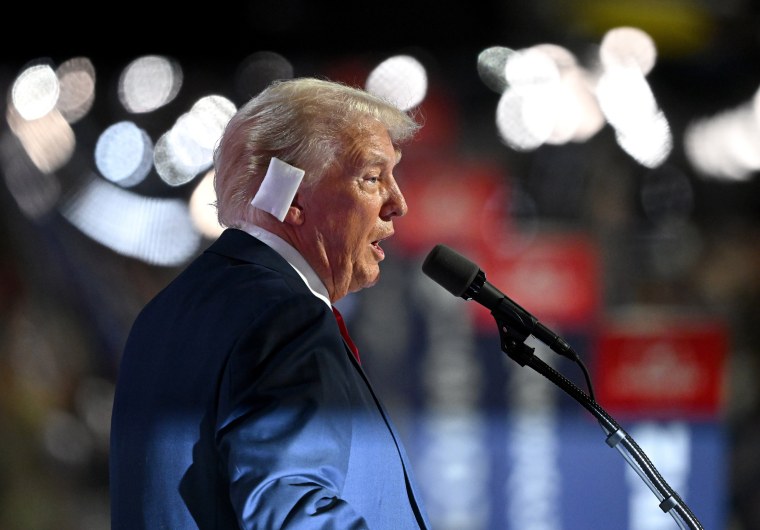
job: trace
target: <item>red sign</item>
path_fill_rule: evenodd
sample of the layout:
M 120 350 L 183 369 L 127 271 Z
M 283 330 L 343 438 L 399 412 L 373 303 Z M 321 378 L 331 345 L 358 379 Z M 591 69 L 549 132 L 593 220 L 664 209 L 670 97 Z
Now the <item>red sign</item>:
M 396 172 L 399 184 L 408 204 L 408 213 L 403 217 L 394 220 L 396 232 L 392 239 L 393 244 L 412 254 L 426 254 L 438 243 L 447 244 L 465 254 L 465 247 L 479 246 L 504 231 L 508 223 L 506 210 L 508 190 L 505 177 L 497 167 L 490 164 L 466 162 L 453 158 L 403 160 Z
M 570 328 L 586 330 L 595 327 L 599 308 L 601 287 L 599 258 L 595 244 L 589 237 L 578 233 L 538 233 L 530 237 L 504 234 L 497 238 L 493 238 L 481 247 L 479 255 L 471 257 L 486 274 L 486 280 L 535 317 L 542 323 L 559 333 Z M 488 310 L 479 304 L 471 302 L 480 329 L 498 331 L 493 317 Z
M 652 315 L 644 319 L 632 318 L 612 323 L 600 333 L 596 355 L 595 386 L 597 401 L 610 413 L 662 419 L 682 418 L 705 419 L 719 415 L 724 397 L 724 384 L 728 346 L 727 330 L 721 322 L 705 318 L 682 318 Z

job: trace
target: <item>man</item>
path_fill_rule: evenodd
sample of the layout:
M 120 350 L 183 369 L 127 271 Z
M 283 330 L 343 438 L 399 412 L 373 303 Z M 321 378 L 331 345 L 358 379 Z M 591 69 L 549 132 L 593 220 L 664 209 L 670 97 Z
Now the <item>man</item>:
M 274 82 L 237 112 L 226 128 L 215 153 L 215 183 L 219 222 L 228 229 L 142 310 L 129 334 L 119 373 L 113 411 L 110 454 L 112 525 L 113 529 L 352 528 L 425 528 L 429 526 L 400 440 L 361 367 L 359 358 L 341 336 L 339 315 L 334 315 L 332 305 L 347 294 L 376 284 L 384 252 L 380 243 L 393 234 L 393 217 L 404 215 L 408 207 L 392 173 L 400 158 L 399 146 L 413 137 L 419 126 L 408 114 L 363 91 L 332 82 L 307 78 Z

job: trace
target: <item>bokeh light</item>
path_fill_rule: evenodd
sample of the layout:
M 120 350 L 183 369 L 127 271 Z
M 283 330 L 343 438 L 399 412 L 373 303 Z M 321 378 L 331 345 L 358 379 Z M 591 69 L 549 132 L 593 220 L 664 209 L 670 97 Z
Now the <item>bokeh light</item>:
M 503 93 L 508 86 L 505 69 L 508 58 L 514 53 L 514 50 L 503 46 L 493 46 L 481 51 L 478 55 L 476 65 L 478 74 L 482 82 L 490 89 L 499 94 Z
M 192 223 L 186 201 L 176 198 L 164 198 L 140 196 L 99 179 L 93 179 L 61 207 L 62 213 L 69 222 L 91 238 L 117 253 L 136 258 L 150 264 L 169 266 L 185 263 L 199 248 L 201 237 Z
M 253 53 L 242 60 L 236 70 L 234 78 L 235 93 L 242 101 L 246 101 L 257 94 L 270 83 L 274 80 L 283 79 L 291 79 L 294 75 L 294 67 L 290 61 L 280 53 L 266 50 Z
M 179 63 L 175 60 L 165 56 L 155 55 L 146 55 L 138 58 L 129 63 L 121 73 L 118 86 L 118 97 L 125 109 L 133 113 L 146 113 L 151 112 L 170 103 L 177 95 L 182 87 L 183 79 L 183 72 Z
M 24 119 L 29 121 L 39 119 L 51 111 L 57 103 L 60 91 L 60 84 L 57 76 L 51 65 L 46 63 L 32 65 L 24 69 L 16 78 L 11 89 L 11 100 L 19 115 Z
M 128 121 L 123 121 L 107 127 L 98 138 L 95 148 L 95 163 L 100 172 L 106 179 L 123 187 L 130 187 L 142 182 L 151 170 L 153 157 L 153 145 L 147 132 L 139 128 L 135 123 Z
M 157 172 L 163 181 L 170 186 L 179 186 L 191 181 L 202 171 L 206 169 L 212 164 L 213 150 L 222 133 L 224 126 L 236 110 L 234 103 L 221 96 L 206 96 L 197 101 L 189 111 L 178 118 L 170 130 L 159 138 L 154 154 L 154 161 Z
M 644 76 L 650 73 L 656 62 L 657 54 L 655 43 L 651 36 L 639 28 L 631 27 L 617 27 L 606 32 L 602 39 L 599 51 L 600 63 L 605 69 L 626 68 L 635 68 Z
M 74 132 L 69 124 L 59 112 L 55 110 L 33 120 L 26 120 L 17 113 L 14 106 L 9 105 L 6 117 L 10 129 L 20 141 L 24 149 L 25 153 L 38 169 L 45 173 L 51 173 L 59 169 L 67 163 L 73 155 L 77 144 Z
M 60 91 L 56 107 L 68 123 L 76 123 L 89 113 L 95 101 L 96 90 L 96 75 L 94 66 L 88 57 L 76 57 L 61 63 L 56 70 L 56 74 L 59 80 Z
M 366 90 L 387 99 L 403 110 L 409 110 L 419 105 L 423 100 L 427 92 L 427 73 L 423 64 L 417 58 L 407 55 L 389 57 L 373 68 L 367 78 L 365 85 Z
M 757 90 L 751 100 L 728 109 L 721 110 L 712 116 L 692 118 L 686 127 L 683 140 L 685 152 L 692 166 L 700 176 L 709 179 L 741 182 L 750 179 L 760 168 L 760 109 L 760 90 Z

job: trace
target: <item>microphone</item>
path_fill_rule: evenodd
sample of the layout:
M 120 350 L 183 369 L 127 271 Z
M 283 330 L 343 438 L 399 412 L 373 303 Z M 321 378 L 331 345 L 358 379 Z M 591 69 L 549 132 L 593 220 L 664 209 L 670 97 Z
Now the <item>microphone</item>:
M 443 244 L 437 244 L 423 261 L 422 269 L 424 273 L 451 293 L 466 300 L 474 300 L 489 309 L 497 321 L 502 321 L 525 340 L 530 334 L 540 340 L 555 352 L 574 361 L 578 361 L 578 356 L 566 341 L 538 321 L 535 317 L 488 282 L 484 273 L 478 265 Z

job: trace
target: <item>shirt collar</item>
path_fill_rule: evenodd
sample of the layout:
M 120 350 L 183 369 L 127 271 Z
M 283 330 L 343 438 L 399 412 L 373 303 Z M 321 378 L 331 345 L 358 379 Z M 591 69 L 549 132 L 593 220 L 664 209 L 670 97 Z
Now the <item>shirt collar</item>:
M 303 280 L 314 295 L 324 301 L 328 306 L 332 306 L 327 289 L 319 277 L 313 269 L 303 257 L 294 247 L 278 236 L 256 225 L 247 223 L 242 225 L 241 229 L 266 244 L 278 253 L 290 264 Z

